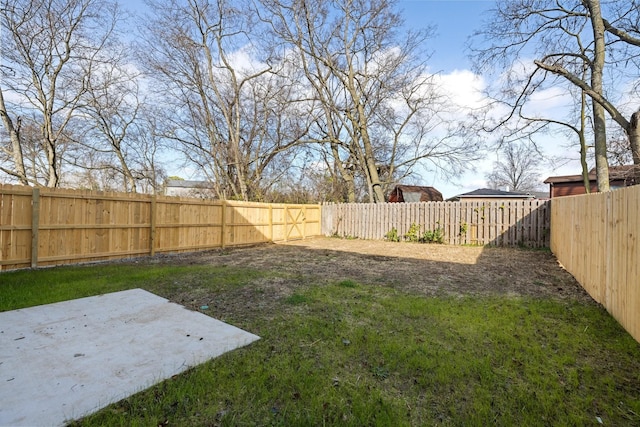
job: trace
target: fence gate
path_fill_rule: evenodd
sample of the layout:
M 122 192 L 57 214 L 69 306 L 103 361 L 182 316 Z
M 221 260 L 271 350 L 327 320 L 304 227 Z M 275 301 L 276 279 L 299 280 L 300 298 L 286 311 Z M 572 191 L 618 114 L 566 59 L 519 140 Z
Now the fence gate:
M 305 229 L 306 215 L 304 207 L 288 207 L 286 210 L 285 220 L 286 222 L 286 233 L 285 240 L 305 239 Z

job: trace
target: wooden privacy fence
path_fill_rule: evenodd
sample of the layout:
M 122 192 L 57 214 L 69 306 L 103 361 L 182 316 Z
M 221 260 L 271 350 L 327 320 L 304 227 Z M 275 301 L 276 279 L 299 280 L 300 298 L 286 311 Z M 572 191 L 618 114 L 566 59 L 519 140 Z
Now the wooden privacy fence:
M 601 303 L 636 340 L 640 342 L 640 252 L 638 239 L 640 234 L 640 186 L 634 186 L 605 193 L 557 198 L 553 199 L 551 223 L 551 249 L 559 261 L 577 280 L 597 302 Z
M 321 205 L 296 205 L 219 201 L 125 193 L 110 193 L 4 185 L 0 185 L 0 270 L 110 259 L 154 254 L 160 252 L 190 251 L 256 243 L 300 239 L 320 234 Z
M 420 233 L 440 229 L 444 232 L 445 244 L 460 244 L 510 246 L 522 245 L 532 247 L 549 247 L 550 207 L 549 201 L 535 200 L 499 200 L 497 201 L 398 203 L 372 204 L 323 204 L 322 221 L 322 234 L 367 239 L 383 239 L 391 229 L 395 227 L 400 237 L 407 233 L 412 224 L 420 225 Z

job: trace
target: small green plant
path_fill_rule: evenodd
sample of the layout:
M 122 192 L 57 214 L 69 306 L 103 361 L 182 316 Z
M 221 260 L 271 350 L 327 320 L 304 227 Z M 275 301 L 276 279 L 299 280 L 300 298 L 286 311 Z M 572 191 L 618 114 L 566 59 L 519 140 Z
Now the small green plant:
M 400 237 L 398 233 L 398 231 L 394 226 L 390 231 L 385 234 L 385 239 L 392 242 L 400 242 Z
M 404 234 L 404 239 L 407 241 L 411 242 L 416 243 L 420 241 L 420 225 L 416 224 L 417 223 L 412 223 L 409 229 L 405 235 Z
M 459 229 L 459 236 L 466 235 L 466 234 L 468 230 L 468 225 L 466 222 L 462 222 Z
M 440 244 L 444 243 L 444 230 L 440 227 L 435 228 L 437 229 L 432 230 L 428 230 L 424 232 L 422 237 L 422 241 L 426 243 L 436 243 Z
M 382 366 L 377 366 L 373 368 L 372 369 L 372 373 L 374 377 L 378 380 L 383 380 L 389 377 L 390 372 L 389 371 L 386 367 Z

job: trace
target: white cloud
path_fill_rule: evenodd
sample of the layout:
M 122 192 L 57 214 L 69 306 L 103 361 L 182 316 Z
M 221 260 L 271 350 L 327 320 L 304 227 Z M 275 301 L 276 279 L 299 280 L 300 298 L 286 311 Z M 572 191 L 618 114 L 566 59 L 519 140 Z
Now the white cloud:
M 228 60 L 232 67 L 233 67 L 237 70 L 246 70 L 247 73 L 260 69 L 267 68 L 266 64 L 258 60 L 255 55 L 254 48 L 250 45 L 246 45 L 241 48 L 228 54 Z
M 486 78 L 471 71 L 458 69 L 434 77 L 441 90 L 449 97 L 455 115 L 459 120 L 465 112 L 486 107 L 490 101 L 483 93 L 487 86 Z M 553 133 L 536 135 L 533 140 L 545 155 L 556 160 L 554 164 L 544 163 L 540 168 L 540 183 L 549 176 L 580 174 L 579 151 L 576 138 L 571 134 L 560 132 Z M 439 189 L 446 198 L 487 186 L 486 175 L 492 170 L 494 162 L 498 160 L 497 152 L 488 152 L 484 159 L 474 162 L 473 169 L 458 176 L 449 183 L 428 173 L 423 174 L 427 181 L 424 185 L 432 185 Z M 555 118 L 561 120 L 567 116 L 573 106 L 570 93 L 562 87 L 552 87 L 535 93 L 530 99 L 526 112 L 532 116 Z M 504 107 L 495 108 L 488 113 L 494 118 L 501 118 L 509 111 Z M 516 72 L 524 73 L 527 67 L 521 64 Z M 498 139 L 501 131 L 497 130 L 491 139 Z M 444 117 L 454 116 L 447 112 Z
M 540 117 L 555 117 L 559 118 L 567 116 L 567 112 L 571 109 L 575 102 L 571 94 L 565 88 L 555 86 L 549 88 L 536 91 L 530 96 L 527 105 L 527 113 L 533 115 Z
M 486 105 L 486 98 L 483 93 L 486 85 L 483 77 L 476 74 L 469 70 L 455 70 L 449 73 L 439 74 L 434 77 L 437 85 L 450 99 L 456 106 L 465 108 L 480 108 Z

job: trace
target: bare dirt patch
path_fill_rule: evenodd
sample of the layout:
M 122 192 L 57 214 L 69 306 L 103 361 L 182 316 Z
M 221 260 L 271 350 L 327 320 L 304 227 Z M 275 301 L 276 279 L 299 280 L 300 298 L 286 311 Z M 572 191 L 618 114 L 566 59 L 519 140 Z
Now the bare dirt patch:
M 218 295 L 190 295 L 189 291 L 171 298 L 178 302 L 195 307 L 202 303 L 211 304 L 217 309 L 233 316 L 251 307 L 269 310 L 276 303 L 307 286 L 350 280 L 363 284 L 373 284 L 391 287 L 400 291 L 433 296 L 523 296 L 594 302 L 572 276 L 560 266 L 554 256 L 549 251 L 487 247 L 473 247 L 419 244 L 331 238 L 315 238 L 307 240 L 194 253 L 158 256 L 145 261 L 247 268 L 273 272 L 275 274 L 256 278 L 251 286 L 234 289 Z

